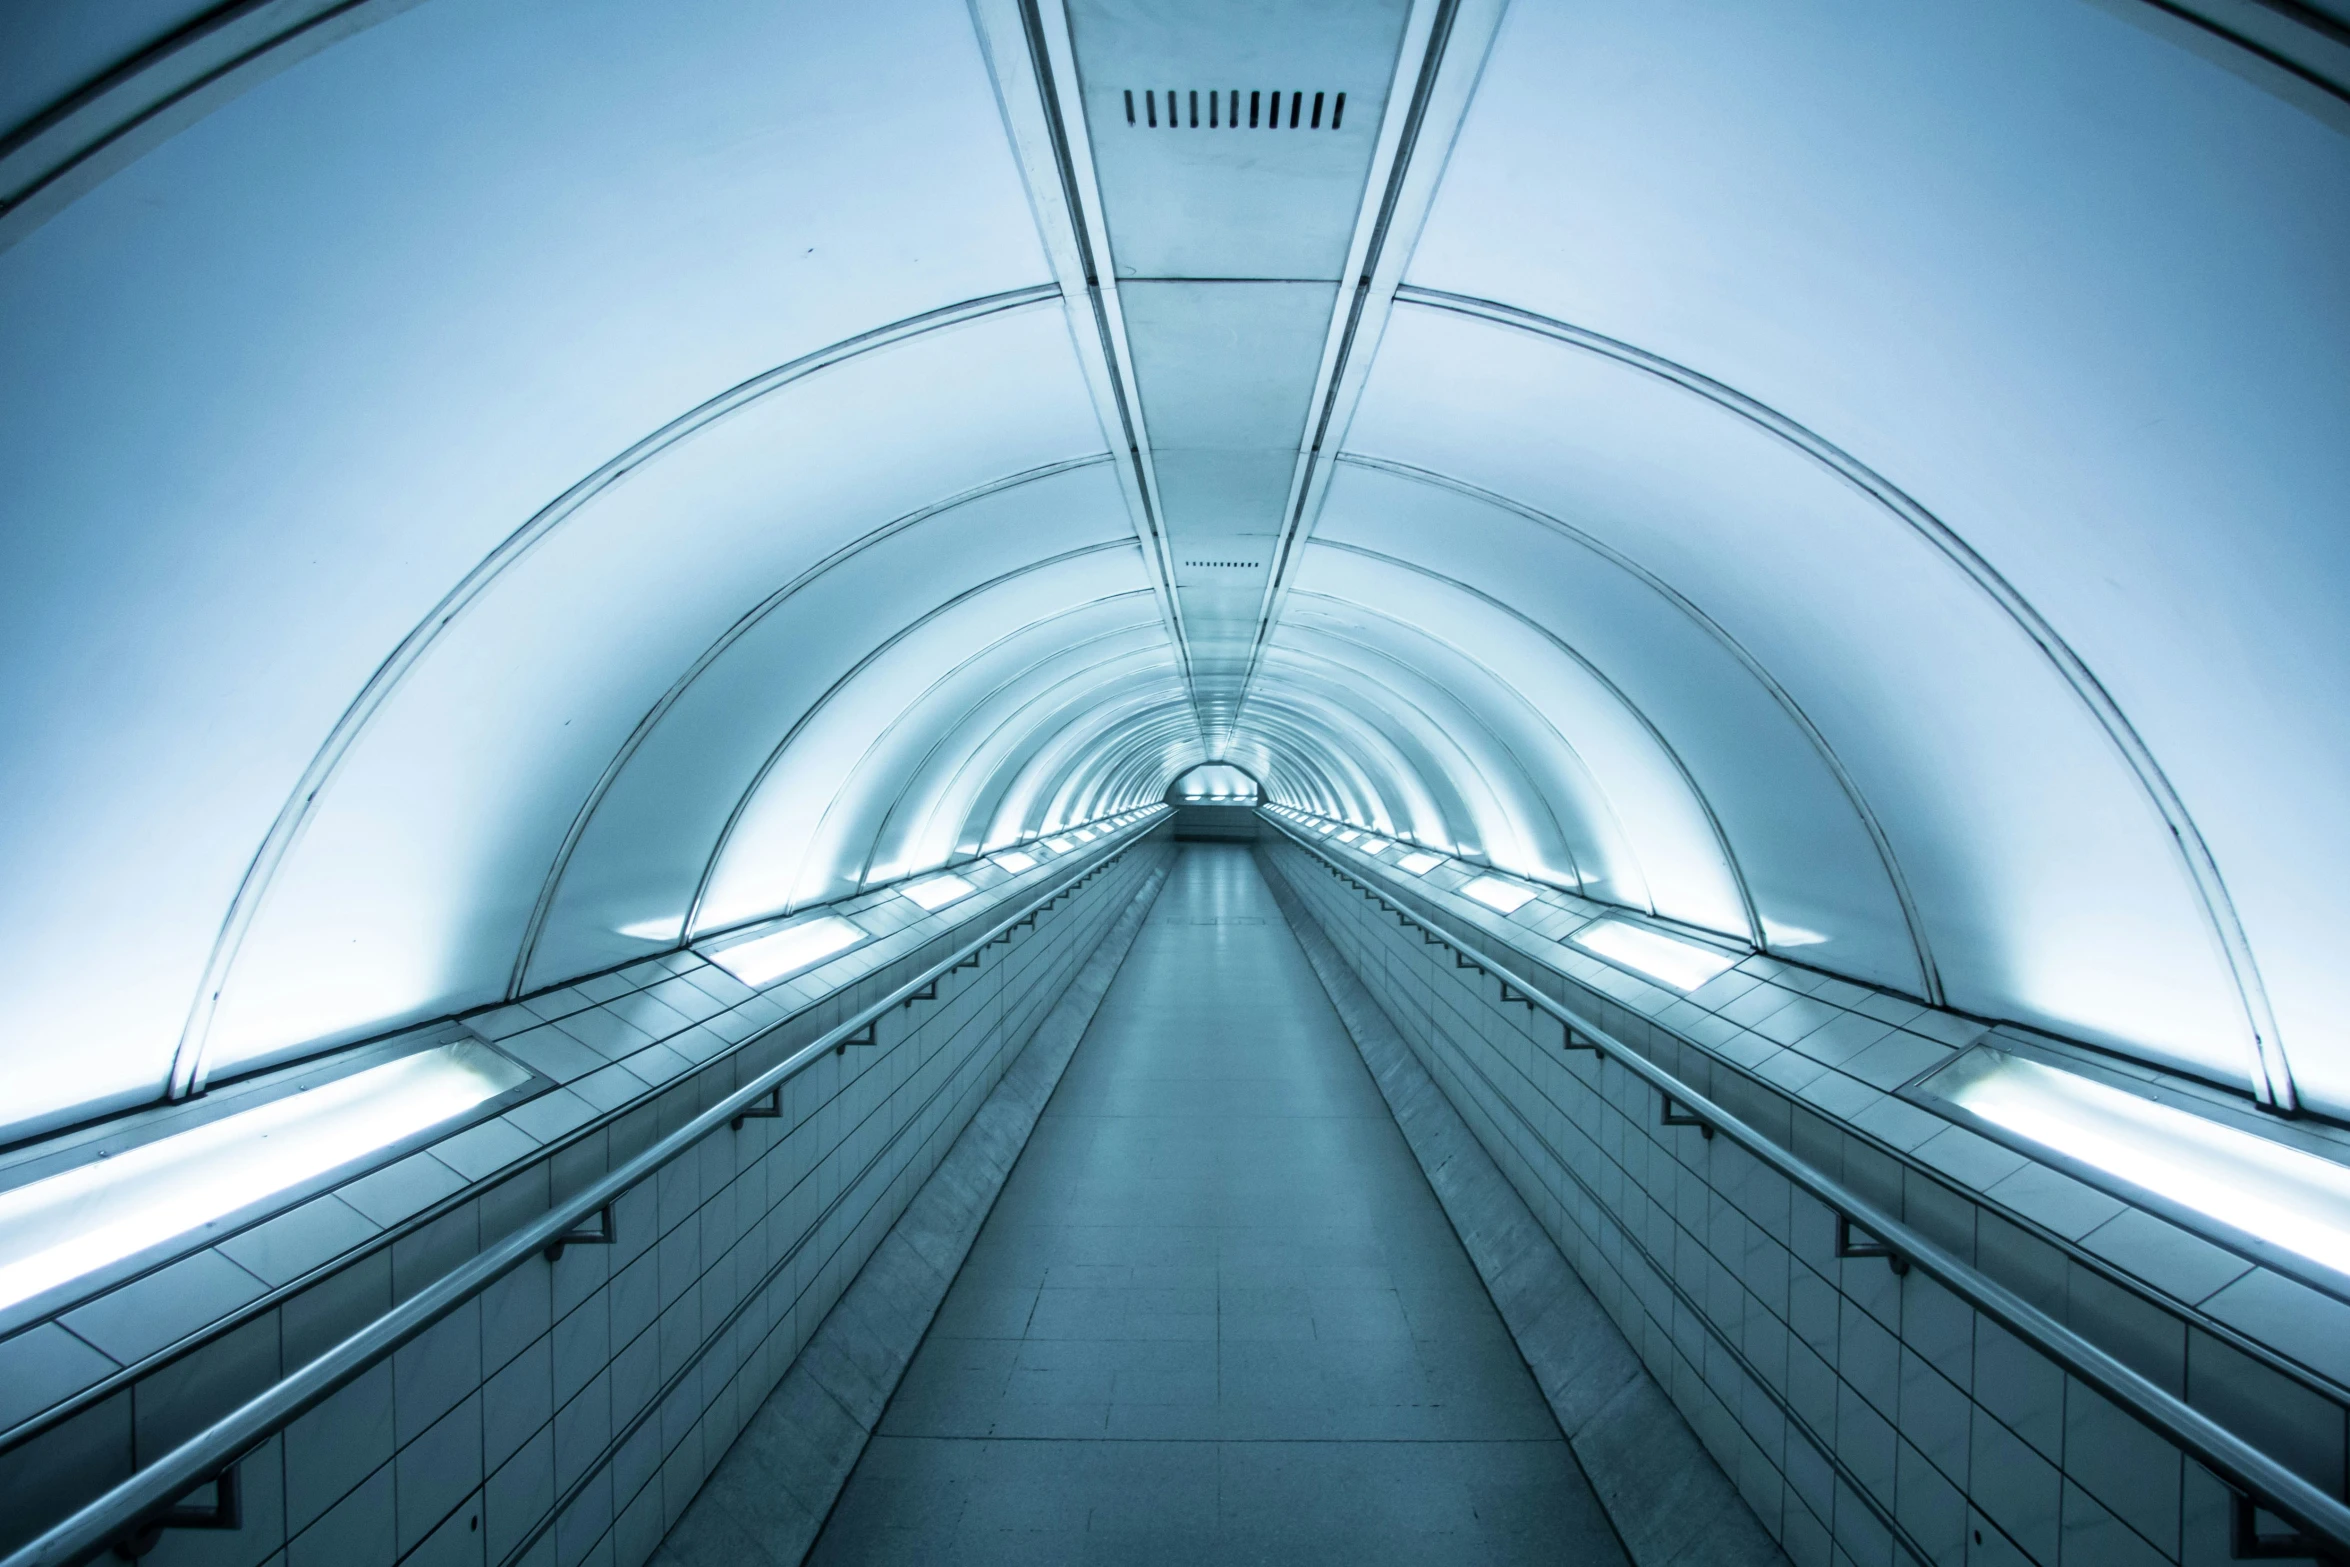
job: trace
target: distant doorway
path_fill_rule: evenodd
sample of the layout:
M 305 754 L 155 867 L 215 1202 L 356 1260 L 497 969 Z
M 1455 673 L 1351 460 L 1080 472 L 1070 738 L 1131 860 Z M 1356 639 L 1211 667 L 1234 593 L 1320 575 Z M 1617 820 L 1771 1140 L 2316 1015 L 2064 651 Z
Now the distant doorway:
M 1257 780 L 1240 768 L 1224 763 L 1208 763 L 1194 767 L 1178 777 L 1170 787 L 1165 799 L 1170 805 L 1257 805 L 1262 797 Z
M 1179 840 L 1216 841 L 1249 841 L 1257 836 L 1257 806 L 1262 802 L 1262 791 L 1256 779 L 1238 767 L 1223 763 L 1207 763 L 1193 768 L 1173 780 L 1164 799 L 1175 808 L 1174 835 Z

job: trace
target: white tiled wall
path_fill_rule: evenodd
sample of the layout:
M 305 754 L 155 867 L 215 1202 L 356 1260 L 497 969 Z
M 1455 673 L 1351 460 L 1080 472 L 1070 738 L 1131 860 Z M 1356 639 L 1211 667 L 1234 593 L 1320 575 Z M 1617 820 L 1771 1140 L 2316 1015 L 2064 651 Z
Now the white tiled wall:
M 1156 840 L 1136 842 L 1068 898 L 939 983 L 937 999 L 891 1009 L 875 1045 L 824 1056 L 785 1085 L 782 1116 L 719 1131 L 619 1201 L 615 1245 L 571 1245 L 556 1262 L 531 1261 L 274 1437 L 241 1466 L 245 1523 L 239 1531 L 170 1531 L 148 1561 L 158 1567 L 391 1567 L 391 1563 L 639 1567 L 1165 850 Z M 985 929 L 984 899 L 864 948 L 833 974 L 752 995 L 698 961 L 590 982 L 484 1019 L 477 1031 L 515 1050 L 562 1086 L 464 1133 L 0 1343 L 0 1425 L 49 1405 L 73 1409 L 0 1453 L 0 1544 L 18 1541 L 618 1164 L 954 947 L 957 917 Z M 109 1393 L 105 1379 L 193 1333 L 193 1342 Z
M 1726 1139 L 1663 1124 L 1658 1094 L 1620 1066 L 1563 1046 L 1562 1028 L 1417 934 L 1285 837 L 1258 852 L 1354 969 L 1798 1567 L 2021 1567 L 2204 1567 L 2229 1560 L 2227 1494 L 2206 1471 L 1920 1273 L 1834 1255 L 1834 1215 Z M 1823 1054 L 1870 1034 L 1835 1070 L 1801 1049 L 1813 1030 L 1870 1014 L 1871 994 L 1847 985 L 1783 1043 L 1738 1026 L 1710 1032 L 1670 995 L 1558 946 L 1555 937 L 1590 916 L 1560 897 L 1506 922 L 1433 882 L 1417 888 L 1368 864 L 1353 873 L 1460 932 L 1689 1083 L 2338 1495 L 2346 1488 L 2344 1390 L 2327 1376 L 2349 1356 L 2335 1301 L 1874 1089 L 1865 1052 L 1915 1039 L 1890 1088 L 1950 1045 L 1944 1018 L 1917 1007 L 1813 1046 Z M 1758 959 L 1733 989 L 1750 990 L 1773 969 L 1779 991 L 1822 979 Z M 2275 1303 L 2266 1318 L 2232 1295 L 2252 1281 Z M 1802 1093 L 1827 1072 L 1870 1092 Z

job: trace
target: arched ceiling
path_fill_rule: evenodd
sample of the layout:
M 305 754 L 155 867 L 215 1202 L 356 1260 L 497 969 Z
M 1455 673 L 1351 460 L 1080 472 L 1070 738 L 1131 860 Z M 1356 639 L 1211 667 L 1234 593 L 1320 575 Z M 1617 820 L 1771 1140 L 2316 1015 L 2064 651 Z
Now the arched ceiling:
M 559 0 L 59 7 L 0 1 L 0 472 L 1 1135 L 20 1135 L 550 984 L 1151 801 L 1200 763 L 1230 762 L 1282 803 L 1367 824 L 1873 985 L 2193 1072 L 2273 1104 L 2350 1114 L 2350 636 L 2350 102 L 2331 24 L 2178 3 L 1630 0 L 882 0 L 866 6 Z

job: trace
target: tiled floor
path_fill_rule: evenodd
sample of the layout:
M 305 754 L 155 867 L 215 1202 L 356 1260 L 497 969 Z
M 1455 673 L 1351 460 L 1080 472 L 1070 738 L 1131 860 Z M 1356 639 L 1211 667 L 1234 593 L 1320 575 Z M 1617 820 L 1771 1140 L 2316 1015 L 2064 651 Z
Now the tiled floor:
M 810 1559 L 814 1563 L 1105 1562 L 1583 1563 L 1621 1567 L 1622 1552 L 1486 1294 L 1244 848 L 1190 844 L 1022 1157 Z

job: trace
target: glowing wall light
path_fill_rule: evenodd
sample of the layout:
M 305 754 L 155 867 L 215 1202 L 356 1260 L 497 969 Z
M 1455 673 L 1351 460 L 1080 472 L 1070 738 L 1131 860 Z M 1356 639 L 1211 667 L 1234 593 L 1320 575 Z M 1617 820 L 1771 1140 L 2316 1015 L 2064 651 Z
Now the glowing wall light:
M 1511 883 L 1489 875 L 1476 878 L 1463 886 L 1462 891 L 1473 899 L 1505 915 L 1513 913 L 1536 896 L 1532 889 Z
M 467 1042 L 416 1052 L 0 1193 L 0 1309 L 210 1224 L 454 1118 L 529 1080 L 529 1072 L 485 1046 Z
M 1358 845 L 1361 851 L 1374 856 L 1382 853 L 1391 846 L 1390 841 L 1374 837 L 1363 839 Z
M 682 933 L 683 915 L 674 915 L 665 918 L 641 921 L 617 927 L 617 933 L 630 939 L 668 943 L 677 941 Z
M 1032 869 L 1039 863 L 1033 855 L 1017 850 L 1009 850 L 995 856 L 995 863 L 1008 872 L 1014 875 L 1022 874 Z
M 1444 856 L 1424 851 L 1418 851 L 1403 856 L 1397 863 L 1399 867 L 1414 875 L 1424 875 L 1444 862 Z
M 1076 845 L 1069 837 L 1056 837 L 1046 841 L 1045 847 L 1057 854 L 1064 854 L 1071 851 Z
M 1929 1080 L 1928 1089 L 1952 1106 L 2073 1161 L 2107 1172 L 2171 1204 L 2210 1218 L 2345 1275 L 2350 1275 L 2350 1166 L 2036 1060 L 1978 1047 Z
M 720 949 L 704 951 L 704 956 L 743 983 L 756 988 L 781 980 L 867 939 L 868 933 L 845 918 L 824 914 Z
M 1337 832 L 1337 841 L 1348 843 L 1356 842 L 1361 836 L 1360 832 L 1351 829 Z
M 976 887 L 960 875 L 946 873 L 913 883 L 902 889 L 903 895 L 927 911 L 936 911 L 975 893 Z
M 1734 965 L 1739 959 L 1724 952 L 1616 919 L 1602 919 L 1574 933 L 1570 939 L 1590 952 L 1684 991 L 1693 991 Z

